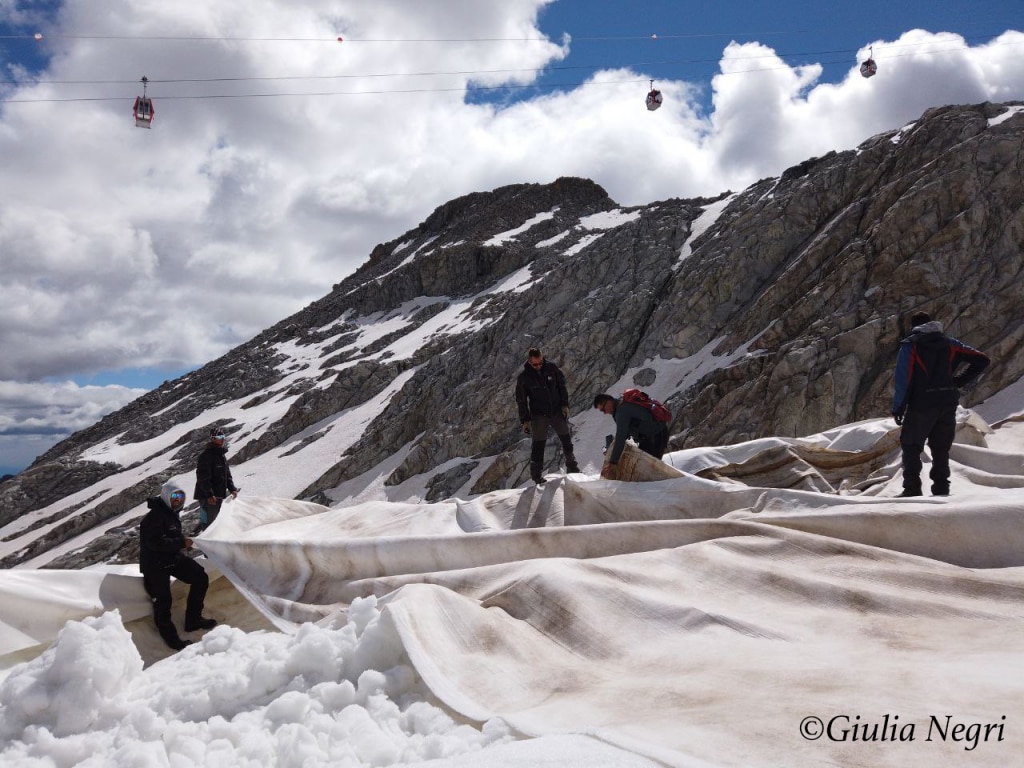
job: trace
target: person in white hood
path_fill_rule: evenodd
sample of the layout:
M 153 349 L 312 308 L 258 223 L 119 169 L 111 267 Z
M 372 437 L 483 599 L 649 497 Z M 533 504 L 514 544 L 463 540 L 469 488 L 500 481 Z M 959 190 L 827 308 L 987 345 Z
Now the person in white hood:
M 202 615 L 209 579 L 205 570 L 194 560 L 188 557 L 187 551 L 192 545 L 192 540 L 184 536 L 179 515 L 185 504 L 186 492 L 174 481 L 164 482 L 159 496 L 148 499 L 149 511 L 140 523 L 140 569 L 143 575 L 145 589 L 153 601 L 155 624 L 163 640 L 173 649 L 179 650 L 190 643 L 180 637 L 171 617 L 172 600 L 170 582 L 172 576 L 191 585 L 187 601 L 184 627 L 186 632 L 212 628 L 218 622 Z

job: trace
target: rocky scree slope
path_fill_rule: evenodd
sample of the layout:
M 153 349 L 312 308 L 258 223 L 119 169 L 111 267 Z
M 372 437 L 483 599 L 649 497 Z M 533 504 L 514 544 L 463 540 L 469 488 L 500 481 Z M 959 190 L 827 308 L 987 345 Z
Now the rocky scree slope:
M 340 484 L 387 464 L 387 485 L 423 476 L 430 500 L 509 487 L 525 480 L 529 443 L 519 431 L 511 389 L 529 346 L 540 346 L 568 373 L 574 414 L 589 408 L 594 393 L 635 383 L 667 401 L 674 414 L 672 448 L 729 443 L 771 435 L 797 436 L 888 413 L 892 363 L 910 311 L 929 310 L 953 334 L 991 354 L 995 363 L 966 401 L 976 402 L 1024 376 L 1024 310 L 1020 285 L 1024 236 L 1024 115 L 1018 103 L 933 108 L 911 125 L 874 137 L 854 150 L 812 159 L 736 194 L 621 208 L 591 181 L 567 177 L 546 185 L 520 184 L 458 198 L 440 207 L 417 228 L 374 249 L 366 263 L 316 302 L 208 365 L 157 389 L 57 445 L 17 477 L 0 484 L 0 528 L 34 510 L 46 510 L 39 536 L 0 563 L 8 568 L 140 505 L 167 477 L 190 471 L 212 424 L 203 417 L 219 404 L 242 400 L 239 417 L 222 421 L 233 442 L 232 465 L 264 454 L 312 430 L 292 451 L 320 439 L 331 416 L 396 390 L 354 443 L 327 464 L 298 497 L 345 503 L 331 494 Z M 95 483 L 132 468 L 84 459 L 83 452 L 107 440 L 137 444 L 175 431 L 182 433 L 163 451 L 164 468 L 117 493 L 87 494 Z M 132 521 L 50 565 L 68 567 L 134 557 Z M 269 403 L 283 406 L 272 424 L 246 420 Z M 460 323 L 434 326 L 461 302 Z M 548 461 L 558 462 L 557 441 L 550 440 Z M 381 330 L 366 343 L 368 318 Z M 412 351 L 401 351 L 402 340 L 419 338 Z M 284 350 L 315 350 L 304 359 Z

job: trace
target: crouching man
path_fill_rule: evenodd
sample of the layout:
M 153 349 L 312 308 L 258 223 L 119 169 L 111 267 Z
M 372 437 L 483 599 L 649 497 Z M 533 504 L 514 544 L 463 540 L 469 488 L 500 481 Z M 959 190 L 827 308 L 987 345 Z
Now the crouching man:
M 595 396 L 592 407 L 615 419 L 616 431 L 611 452 L 602 469 L 601 478 L 616 479 L 618 470 L 617 466 L 628 438 L 633 438 L 638 444 L 639 449 L 658 459 L 663 457 L 669 441 L 668 423 L 656 419 L 649 408 L 603 393 Z
M 155 625 L 166 644 L 177 651 L 190 643 L 179 636 L 171 618 L 172 595 L 170 586 L 171 576 L 191 585 L 187 600 L 184 628 L 186 632 L 212 628 L 218 622 L 201 616 L 210 579 L 202 566 L 187 556 L 186 550 L 192 546 L 192 540 L 184 536 L 179 515 L 185 504 L 186 493 L 175 481 L 167 481 L 161 488 L 160 495 L 147 500 L 149 511 L 140 523 L 140 566 L 146 591 L 153 601 Z

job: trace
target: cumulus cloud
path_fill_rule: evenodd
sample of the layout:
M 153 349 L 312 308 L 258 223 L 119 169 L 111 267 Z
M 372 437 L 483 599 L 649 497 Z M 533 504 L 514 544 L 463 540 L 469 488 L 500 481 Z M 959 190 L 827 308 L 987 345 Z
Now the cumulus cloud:
M 624 205 L 733 191 L 815 155 L 853 147 L 873 134 L 903 125 L 932 105 L 1024 98 L 1024 35 L 1015 31 L 973 48 L 957 35 L 911 30 L 895 40 L 872 43 L 880 74 L 869 81 L 860 77 L 855 60 L 841 82 L 824 84 L 817 64 L 792 66 L 761 42 L 726 45 L 707 105 L 698 98 L 706 84 L 658 79 L 666 104 L 654 114 L 642 105 L 648 74 L 639 69 L 599 69 L 577 85 L 498 105 L 467 98 L 467 87 L 525 85 L 570 54 L 572 41 L 544 39 L 537 20 L 549 0 L 340 3 L 224 0 L 211 6 L 119 0 L 97 15 L 92 0 L 66 0 L 46 30 L 47 67 L 33 81 L 7 85 L 0 108 L 0 147 L 6 182 L 0 190 L 0 348 L 0 379 L 25 383 L 132 367 L 186 368 L 203 364 L 317 298 L 364 261 L 375 244 L 396 238 L 450 198 L 511 183 L 550 181 L 563 174 L 591 177 Z M 130 108 L 144 74 L 157 107 L 153 130 L 134 128 Z M 31 6 L 0 0 L 11 17 Z M 18 65 L 0 60 L 4 72 Z
M 104 416 L 122 407 L 143 394 L 147 390 L 116 386 L 80 386 L 72 382 L 53 383 L 0 381 L 0 468 L 20 468 L 28 464 L 31 459 L 77 430 L 88 427 Z

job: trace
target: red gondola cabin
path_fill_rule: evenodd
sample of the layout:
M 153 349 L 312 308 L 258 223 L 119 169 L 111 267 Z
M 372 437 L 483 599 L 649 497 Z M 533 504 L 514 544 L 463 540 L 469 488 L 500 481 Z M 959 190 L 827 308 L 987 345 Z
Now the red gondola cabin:
M 149 97 L 141 96 L 136 99 L 133 110 L 136 127 L 151 128 L 152 123 L 155 112 L 152 100 Z

